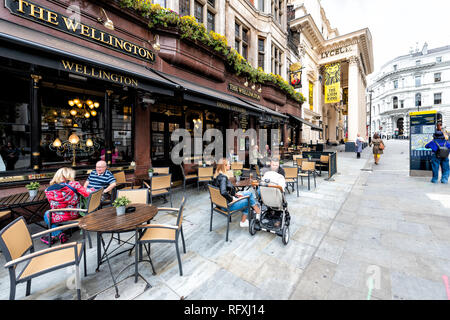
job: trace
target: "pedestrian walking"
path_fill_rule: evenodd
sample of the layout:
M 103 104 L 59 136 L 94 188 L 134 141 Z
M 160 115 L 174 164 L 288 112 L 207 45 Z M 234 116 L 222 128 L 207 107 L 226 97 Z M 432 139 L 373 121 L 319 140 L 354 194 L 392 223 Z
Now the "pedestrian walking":
M 449 156 L 450 144 L 445 138 L 445 136 L 442 131 L 437 131 L 434 135 L 432 141 L 425 146 L 427 149 L 431 149 L 433 153 L 431 157 L 431 163 L 433 174 L 432 183 L 437 184 L 439 179 L 439 167 L 442 171 L 442 175 L 441 182 L 444 184 L 448 184 L 449 175 L 450 171 L 449 166 Z
M 355 144 L 356 147 L 357 159 L 359 159 L 361 158 L 361 154 L 363 150 L 363 145 L 365 142 L 365 141 L 358 133 L 357 138 Z
M 374 136 L 372 141 L 371 142 L 370 146 L 373 146 L 373 150 L 374 160 L 375 164 L 378 165 L 382 154 L 384 154 L 385 145 L 384 145 L 383 141 L 380 137 L 380 135 L 376 133 Z

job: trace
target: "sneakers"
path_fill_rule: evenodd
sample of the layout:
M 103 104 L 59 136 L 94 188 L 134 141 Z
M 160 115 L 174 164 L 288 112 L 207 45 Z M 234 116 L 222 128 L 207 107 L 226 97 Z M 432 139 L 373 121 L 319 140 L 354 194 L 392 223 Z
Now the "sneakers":
M 249 227 L 249 223 L 248 219 L 244 222 L 240 222 L 240 227 L 243 228 L 247 228 Z
M 48 236 L 44 236 L 40 238 L 41 241 L 47 245 L 49 245 Z M 51 239 L 51 244 L 53 244 L 57 241 L 57 237 L 52 236 Z
M 60 243 L 62 244 L 68 241 L 68 238 L 66 234 L 63 233 L 62 232 L 59 236 Z

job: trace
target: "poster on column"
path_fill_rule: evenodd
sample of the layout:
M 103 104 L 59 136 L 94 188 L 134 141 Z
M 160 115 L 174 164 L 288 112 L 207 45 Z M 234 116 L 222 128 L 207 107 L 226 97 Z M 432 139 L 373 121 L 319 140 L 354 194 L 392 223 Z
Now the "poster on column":
M 310 110 L 313 111 L 314 109 L 314 85 L 310 80 L 309 85 L 309 98 Z
M 341 63 L 330 64 L 325 66 L 325 104 L 334 103 L 339 103 L 341 100 Z

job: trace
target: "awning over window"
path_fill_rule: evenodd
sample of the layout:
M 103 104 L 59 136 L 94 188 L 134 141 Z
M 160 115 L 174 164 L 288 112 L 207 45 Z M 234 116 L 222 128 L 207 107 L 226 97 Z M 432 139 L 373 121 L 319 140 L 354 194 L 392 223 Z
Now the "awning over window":
M 311 130 L 315 131 L 319 131 L 322 132 L 323 130 L 324 129 L 320 127 L 305 120 L 294 116 L 290 115 L 290 117 L 299 122 L 303 124 L 304 125 L 311 127 Z
M 100 51 L 91 49 L 78 44 L 54 37 L 44 36 L 39 32 L 5 21 L 0 21 L 0 56 L 27 63 L 68 72 L 79 76 L 112 82 L 116 84 L 133 87 L 147 91 L 173 96 L 176 89 L 177 85 L 161 77 L 151 70 L 145 67 L 117 57 L 106 54 Z M 39 38 L 39 44 L 35 41 Z

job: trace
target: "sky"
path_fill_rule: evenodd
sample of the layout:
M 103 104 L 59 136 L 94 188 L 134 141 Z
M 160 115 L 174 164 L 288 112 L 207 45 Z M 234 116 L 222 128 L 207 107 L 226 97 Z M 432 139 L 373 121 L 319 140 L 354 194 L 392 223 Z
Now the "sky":
M 338 28 L 340 34 L 342 35 L 368 27 L 372 35 L 375 65 L 375 74 L 386 63 L 399 56 L 409 54 L 411 47 L 416 48 L 416 42 L 420 50 L 426 41 L 430 49 L 450 45 L 450 1 L 446 0 L 345 0 L 321 0 L 322 5 L 333 28 Z

